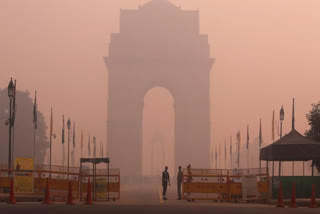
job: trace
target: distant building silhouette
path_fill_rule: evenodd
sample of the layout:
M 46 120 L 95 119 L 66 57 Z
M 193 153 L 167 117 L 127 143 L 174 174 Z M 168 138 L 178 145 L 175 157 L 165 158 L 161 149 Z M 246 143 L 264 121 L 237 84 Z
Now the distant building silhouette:
M 208 42 L 208 36 L 199 33 L 199 11 L 185 11 L 166 0 L 153 0 L 135 10 L 120 10 L 120 32 L 112 34 L 109 49 L 109 56 L 104 59 L 109 72 L 108 85 L 108 107 L 107 138 L 111 160 L 113 167 L 120 167 L 123 176 L 141 176 L 142 170 L 142 121 L 144 96 L 152 87 L 163 87 L 168 89 L 174 97 L 175 119 L 175 167 L 189 163 L 196 167 L 209 167 L 210 151 L 210 71 L 214 61 L 210 56 L 210 50 Z

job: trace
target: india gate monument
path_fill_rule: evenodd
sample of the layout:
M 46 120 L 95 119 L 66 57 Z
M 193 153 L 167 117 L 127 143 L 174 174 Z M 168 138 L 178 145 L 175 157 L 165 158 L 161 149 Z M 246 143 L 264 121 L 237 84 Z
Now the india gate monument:
M 180 165 L 184 167 L 190 163 L 193 168 L 208 168 L 210 164 L 210 72 L 215 59 L 210 58 L 210 49 L 207 36 L 199 33 L 199 11 L 183 10 L 167 0 L 153 0 L 134 10 L 120 10 L 120 32 L 112 34 L 109 46 L 109 55 L 104 59 L 108 72 L 108 110 L 107 133 L 108 153 L 113 167 L 120 168 L 123 176 L 141 177 L 142 173 L 142 163 L 143 119 L 144 97 L 149 90 L 155 87 L 162 87 L 168 89 L 174 98 L 175 119 L 175 166 L 169 166 L 176 168 Z

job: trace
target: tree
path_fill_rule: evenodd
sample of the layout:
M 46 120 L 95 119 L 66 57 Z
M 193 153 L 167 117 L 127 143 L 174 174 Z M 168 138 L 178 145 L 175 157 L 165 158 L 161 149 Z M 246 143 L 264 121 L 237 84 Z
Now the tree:
M 316 104 L 312 104 L 312 108 L 308 114 L 306 115 L 310 129 L 305 132 L 306 137 L 314 141 L 316 141 L 320 142 L 320 102 Z
M 34 128 L 33 117 L 33 101 L 28 91 L 16 91 L 16 110 L 14 134 L 14 157 L 33 157 Z M 49 147 L 48 139 L 46 135 L 47 128 L 46 123 L 44 117 L 42 113 L 38 111 L 37 117 L 38 125 L 36 135 L 36 163 L 43 163 L 47 148 Z M 8 126 L 5 125 L 5 118 L 0 121 L 0 163 L 6 164 L 8 160 Z M 9 117 L 9 99 L 7 93 L 7 89 L 0 89 L 0 118 Z
M 308 130 L 306 130 L 305 134 L 308 139 L 318 142 L 320 142 L 320 102 L 319 102 L 315 104 L 312 104 L 312 108 L 308 114 L 306 116 L 310 129 Z M 317 169 L 320 173 L 320 161 L 313 161 L 313 163 L 312 164 L 316 166 Z

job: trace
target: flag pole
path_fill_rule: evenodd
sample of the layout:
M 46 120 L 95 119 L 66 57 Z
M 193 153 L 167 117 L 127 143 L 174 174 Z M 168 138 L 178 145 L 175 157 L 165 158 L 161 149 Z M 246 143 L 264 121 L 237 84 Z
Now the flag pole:
M 259 148 L 258 146 L 259 150 L 259 168 L 261 174 L 261 166 L 260 151 L 262 143 L 262 128 L 261 119 L 260 117 L 260 122 L 259 137 Z
M 232 170 L 232 154 L 233 156 L 232 151 L 232 135 L 230 138 L 230 160 L 231 158 L 230 166 Z
M 53 126 L 52 121 L 53 123 L 52 118 L 52 106 L 51 108 L 51 112 L 50 127 L 50 154 L 49 165 L 49 169 L 50 173 L 49 176 L 51 179 L 51 171 L 52 161 L 51 163 L 52 159 L 52 127 L 53 129 L 52 124 Z
M 247 168 L 249 168 L 249 138 L 250 140 L 249 133 L 249 123 L 247 126 Z
M 81 159 L 83 155 L 83 147 L 82 149 L 83 145 L 83 134 L 81 129 Z
M 64 116 L 63 114 L 63 118 L 62 131 L 62 140 L 61 138 L 62 142 L 62 166 L 65 166 L 65 125 Z
M 34 107 L 33 117 L 34 127 L 34 135 L 33 150 L 33 158 L 35 162 L 36 159 L 36 137 L 37 121 L 37 103 L 36 99 L 37 91 L 35 91 Z
M 15 143 L 15 125 L 16 109 L 16 79 L 14 82 L 14 92 L 13 103 L 13 107 L 12 124 L 12 153 L 11 158 L 12 158 L 11 162 L 13 163 L 14 155 L 15 151 L 14 153 Z

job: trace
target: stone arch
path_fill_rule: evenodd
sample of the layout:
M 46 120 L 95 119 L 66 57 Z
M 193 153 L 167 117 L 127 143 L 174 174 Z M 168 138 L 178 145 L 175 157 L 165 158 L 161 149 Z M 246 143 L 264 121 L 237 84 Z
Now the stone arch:
M 109 46 L 109 56 L 104 58 L 108 71 L 108 107 L 107 140 L 110 157 L 113 167 L 120 167 L 123 176 L 140 177 L 142 170 L 142 156 L 141 152 L 142 142 L 142 119 L 143 99 L 145 94 L 151 87 L 158 86 L 166 88 L 172 93 L 175 103 L 175 120 L 176 166 L 180 165 L 185 166 L 189 163 L 194 167 L 207 168 L 210 164 L 210 71 L 214 61 L 210 56 L 208 37 L 199 33 L 199 11 L 184 11 L 165 0 L 153 0 L 136 10 L 121 10 L 120 17 L 120 32 L 111 35 L 111 42 Z M 169 21 L 168 17 L 175 17 Z
M 175 160 L 175 145 L 174 128 L 175 120 L 174 98 L 171 92 L 167 88 L 157 86 L 148 90 L 144 97 L 143 116 L 143 126 L 142 157 L 142 165 L 143 175 L 154 179 L 162 174 L 159 173 L 163 170 L 164 166 L 169 166 L 170 175 L 174 173 Z

